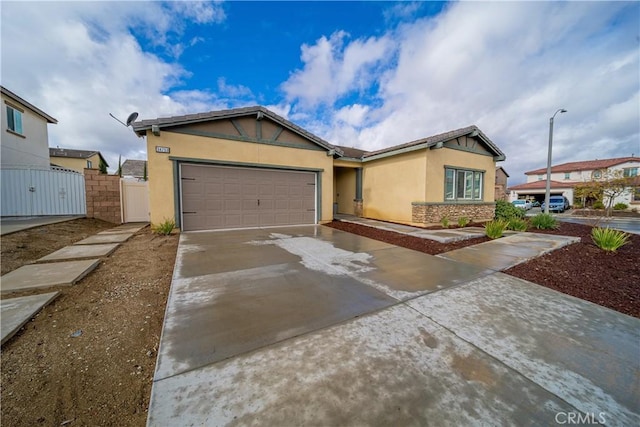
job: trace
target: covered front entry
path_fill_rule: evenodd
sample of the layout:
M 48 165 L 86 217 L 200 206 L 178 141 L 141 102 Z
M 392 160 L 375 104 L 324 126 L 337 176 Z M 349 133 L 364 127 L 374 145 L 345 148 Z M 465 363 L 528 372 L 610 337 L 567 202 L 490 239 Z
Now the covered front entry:
M 182 229 L 186 231 L 285 225 L 316 224 L 316 174 L 312 172 L 217 166 L 194 164 L 182 164 L 180 172 Z

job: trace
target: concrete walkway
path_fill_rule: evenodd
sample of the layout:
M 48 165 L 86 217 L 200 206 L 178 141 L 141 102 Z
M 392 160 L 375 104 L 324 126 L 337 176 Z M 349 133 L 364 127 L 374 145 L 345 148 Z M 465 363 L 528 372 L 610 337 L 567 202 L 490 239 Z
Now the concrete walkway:
M 485 236 L 484 228 L 480 227 L 470 227 L 435 230 L 430 230 L 412 226 L 392 223 L 349 215 L 338 214 L 334 216 L 338 221 L 357 224 L 416 237 L 437 241 L 441 243 L 448 243 Z M 504 235 L 509 235 L 514 234 L 514 232 L 508 231 Z
M 640 320 L 480 266 L 428 255 L 318 225 L 287 228 L 190 233 L 181 234 L 160 347 L 148 417 L 148 426 L 256 424 L 271 425 L 548 425 L 591 414 L 597 421 L 622 425 L 639 425 L 640 415 Z
M 40 226 L 45 225 L 69 221 L 75 219 L 84 218 L 84 215 L 74 215 L 70 216 L 48 216 L 26 217 L 3 217 L 0 221 L 0 235 L 5 235 L 24 230 Z

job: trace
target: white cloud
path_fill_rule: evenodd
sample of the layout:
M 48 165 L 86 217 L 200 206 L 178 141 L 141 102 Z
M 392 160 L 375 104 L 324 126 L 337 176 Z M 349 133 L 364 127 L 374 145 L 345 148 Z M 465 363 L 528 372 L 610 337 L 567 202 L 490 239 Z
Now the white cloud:
M 195 38 L 183 45 L 174 41 L 179 40 L 187 19 L 203 22 L 220 22 L 225 15 L 218 3 L 172 2 L 168 4 L 141 2 L 37 2 L 2 2 L 2 84 L 58 119 L 58 124 L 49 126 L 49 142 L 51 146 L 100 150 L 114 171 L 119 158 L 146 158 L 146 143 L 110 117 L 109 112 L 124 121 L 131 112 L 138 111 L 141 119 L 226 108 L 229 104 L 216 94 L 203 91 L 174 91 L 190 73 L 178 64 L 164 61 L 160 57 L 143 51 L 133 32 L 155 39 L 157 45 L 177 55 L 200 40 Z
M 640 90 L 637 3 L 597 2 L 461 2 L 448 5 L 440 15 L 403 24 L 376 39 L 386 49 L 377 49 L 376 68 L 367 68 L 367 79 L 342 78 L 351 75 L 336 67 L 351 49 L 364 54 L 366 44 L 358 40 L 350 42 L 340 32 L 328 39 L 322 38 L 313 46 L 303 46 L 303 68 L 294 72 L 283 86 L 293 101 L 292 113 L 324 114 L 323 124 L 309 120 L 320 135 L 337 144 L 375 149 L 405 142 L 476 123 L 507 155 L 506 167 L 513 183 L 524 180 L 523 172 L 546 165 L 549 117 L 560 107 L 570 111 L 557 117 L 554 138 L 554 163 L 640 154 L 640 115 L 638 97 Z M 358 87 L 362 91 L 380 88 L 369 100 L 359 99 L 351 104 L 342 81 L 349 81 L 348 88 Z M 371 100 L 365 125 L 344 119 L 352 109 Z M 319 101 L 329 104 L 318 109 Z
M 334 32 L 329 38 L 323 36 L 313 45 L 303 45 L 301 59 L 304 64 L 303 69 L 294 71 L 287 81 L 282 86 L 288 100 L 295 100 L 304 106 L 314 107 L 320 104 L 330 104 L 336 101 L 339 97 L 368 87 L 372 80 L 372 74 L 380 60 L 386 57 L 392 46 L 389 39 L 372 37 L 365 39 L 359 39 L 346 43 L 349 37 L 347 33 L 343 31 Z

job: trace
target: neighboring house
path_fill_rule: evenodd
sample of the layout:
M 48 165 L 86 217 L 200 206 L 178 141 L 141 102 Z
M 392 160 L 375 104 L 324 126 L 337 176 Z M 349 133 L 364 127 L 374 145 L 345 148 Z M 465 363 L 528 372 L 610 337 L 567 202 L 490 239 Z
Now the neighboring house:
M 574 188 L 587 182 L 604 178 L 612 174 L 618 174 L 623 177 L 636 178 L 631 181 L 631 185 L 625 194 L 618 196 L 613 203 L 624 203 L 628 205 L 640 204 L 640 157 L 628 157 L 572 162 L 551 166 L 551 195 L 562 195 L 568 198 L 571 204 L 574 205 Z M 514 200 L 520 198 L 535 199 L 542 202 L 545 196 L 547 171 L 545 167 L 524 173 L 527 177 L 527 183 L 510 187 L 510 199 Z
M 85 168 L 99 170 L 101 162 L 107 167 L 109 166 L 99 151 L 87 150 L 66 149 L 62 148 L 49 148 L 49 153 L 50 161 L 52 165 L 77 171 L 83 173 Z
M 508 187 L 507 183 L 509 175 L 503 167 L 499 166 L 500 167 L 496 167 L 495 176 L 495 200 L 507 200 L 509 195 L 508 196 L 507 187 Z
M 2 102 L 2 122 L 1 151 L 0 156 L 2 168 L 16 168 L 49 169 L 50 165 L 48 151 L 48 124 L 56 124 L 57 120 L 33 105 L 7 89 L 0 86 Z
M 146 160 L 136 160 L 126 159 L 120 168 L 122 169 L 121 174 L 122 178 L 143 180 L 142 179 L 148 178 L 148 171 L 145 177 L 145 170 Z
M 158 223 L 172 218 L 183 231 L 207 229 L 321 223 L 333 220 L 334 206 L 337 212 L 396 222 L 420 225 L 438 222 L 445 216 L 453 220 L 461 216 L 477 219 L 491 219 L 495 213 L 494 189 L 496 161 L 504 160 L 504 155 L 490 139 L 474 126 L 372 152 L 332 145 L 263 107 L 251 107 L 136 122 L 132 124 L 136 133 L 147 138 L 150 197 L 151 223 Z

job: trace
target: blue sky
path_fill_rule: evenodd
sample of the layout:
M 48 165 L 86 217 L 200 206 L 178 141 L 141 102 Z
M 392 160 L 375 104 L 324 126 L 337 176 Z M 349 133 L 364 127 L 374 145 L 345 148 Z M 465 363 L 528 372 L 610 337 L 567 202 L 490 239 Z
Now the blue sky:
M 640 2 L 209 2 L 71 1 L 21 2 L 1 1 L 1 84 L 58 119 L 58 125 L 50 125 L 50 146 L 100 150 L 114 170 L 119 157 L 145 159 L 145 143 L 108 116 L 110 112 L 124 120 L 131 111 L 137 111 L 143 119 L 261 104 L 334 144 L 373 150 L 476 124 L 508 155 L 502 166 L 511 174 L 510 185 L 525 181 L 523 172 L 545 166 L 549 117 L 560 107 L 569 111 L 556 117 L 554 140 L 554 163 L 640 154 Z

